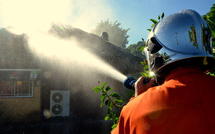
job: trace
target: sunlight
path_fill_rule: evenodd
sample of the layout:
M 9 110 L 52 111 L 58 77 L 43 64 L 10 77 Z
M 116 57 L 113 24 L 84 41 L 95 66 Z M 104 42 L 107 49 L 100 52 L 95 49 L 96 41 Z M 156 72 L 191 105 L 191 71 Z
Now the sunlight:
M 0 15 L 2 19 L 2 22 L 5 27 L 9 27 L 15 31 L 21 31 L 25 33 L 29 33 L 29 32 L 42 30 L 43 31 L 47 31 L 52 23 L 65 22 L 69 12 L 69 0 L 17 0 L 9 0 L 5 1 L 1 0 L 0 3 Z

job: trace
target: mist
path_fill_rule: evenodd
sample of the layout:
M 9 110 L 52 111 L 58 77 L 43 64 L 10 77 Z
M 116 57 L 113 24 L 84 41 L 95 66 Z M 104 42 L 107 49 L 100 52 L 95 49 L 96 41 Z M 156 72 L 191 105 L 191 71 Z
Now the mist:
M 11 32 L 18 35 L 23 34 L 27 35 L 28 39 L 28 46 L 34 56 L 41 59 L 46 59 L 50 64 L 55 61 L 55 64 L 59 64 L 58 68 L 69 73 L 74 74 L 74 70 L 77 72 L 85 72 L 85 75 L 80 76 L 83 78 L 76 78 L 80 82 L 84 82 L 88 81 L 88 83 L 93 82 L 95 86 L 95 81 L 99 81 L 101 75 L 105 76 L 118 81 L 121 82 L 125 80 L 126 76 L 121 73 L 98 57 L 88 51 L 80 45 L 80 41 L 74 38 L 70 38 L 66 40 L 57 37 L 52 35 L 49 31 L 53 25 L 68 25 L 79 28 L 86 31 L 90 32 L 95 27 L 97 23 L 104 19 L 107 19 L 112 17 L 111 9 L 105 0 L 96 0 L 92 1 L 88 0 L 24 0 L 11 0 L 3 1 L 5 0 L 0 0 L 0 21 L 1 27 L 5 28 Z M 90 80 L 93 74 L 94 81 Z
M 94 1 L 88 0 L 17 0 L 0 0 L 0 22 L 1 26 L 9 29 L 14 32 L 19 33 L 23 33 L 47 31 L 52 24 L 69 24 L 73 26 L 73 27 L 77 27 L 89 32 L 94 28 L 95 24 L 102 20 L 107 19 L 113 17 L 111 9 L 108 4 L 105 0 L 92 0 Z
M 64 64 L 69 63 L 73 61 L 83 66 L 93 64 L 99 67 L 98 62 L 103 62 L 94 56 L 83 49 L 85 48 L 78 48 L 78 45 L 73 45 L 80 43 L 76 40 L 64 41 L 61 39 L 53 37 L 47 33 L 53 24 L 68 24 L 82 29 L 86 31 L 90 32 L 99 21 L 103 19 L 106 19 L 112 16 L 111 10 L 105 0 L 93 0 L 95 1 L 87 0 L 24 0 L 6 0 L 0 0 L 0 23 L 2 27 L 7 28 L 11 32 L 15 34 L 20 34 L 25 33 L 28 37 L 29 43 L 33 53 L 38 55 L 47 57 L 51 58 L 55 57 L 59 61 Z M 106 64 L 110 70 L 111 66 Z M 94 59 L 98 59 L 97 61 L 91 61 Z M 99 68 L 98 71 L 102 71 Z M 122 78 L 116 78 L 120 80 Z
M 77 127 L 81 126 L 80 121 L 84 120 L 89 120 L 93 126 L 97 120 L 101 122 L 106 110 L 99 107 L 99 95 L 92 90 L 98 83 L 107 82 L 109 86 L 117 90 L 123 87 L 122 83 L 127 77 L 116 69 L 120 69 L 124 74 L 128 73 L 127 69 L 129 65 L 124 65 L 129 62 L 137 68 L 135 60 L 131 60 L 133 57 L 119 48 L 110 43 L 103 40 L 97 36 L 90 33 L 101 20 L 111 19 L 113 16 L 111 9 L 106 2 L 106 0 L 42 0 L 0 0 L 0 28 L 2 28 L 0 34 L 6 36 L 0 36 L 1 41 L 0 44 L 5 47 L 5 49 L 0 49 L 1 55 L 5 55 L 0 59 L 2 63 L 3 68 L 9 68 L 13 69 L 18 68 L 22 69 L 29 68 L 37 68 L 41 69 L 41 73 L 37 88 L 40 92 L 39 100 L 42 107 L 38 108 L 43 112 L 43 116 L 48 119 L 52 117 L 50 111 L 53 109 L 50 107 L 51 97 L 51 91 L 61 91 L 65 90 L 70 91 L 70 111 L 71 122 Z M 68 34 L 67 38 L 66 38 L 53 34 L 52 31 L 53 26 L 67 26 L 71 27 L 71 31 L 76 33 Z M 100 127 L 96 127 L 95 131 L 99 128 L 107 128 L 105 125 L 98 122 Z M 118 92 L 127 93 L 123 90 L 118 90 Z M 92 128 L 90 125 L 85 128 Z M 55 130 L 54 127 L 49 129 Z M 80 30 L 72 30 L 76 28 Z M 79 36 L 80 32 L 83 36 Z M 110 65 L 111 63 L 114 67 Z M 38 99 L 33 97 L 31 98 Z
M 125 76 L 110 65 L 101 60 L 100 58 L 93 54 L 89 52 L 82 47 L 80 47 L 79 41 L 75 39 L 64 40 L 50 35 L 51 34 L 45 33 L 47 34 L 38 34 L 37 36 L 33 36 L 29 41 L 29 45 L 32 51 L 32 53 L 36 54 L 38 56 L 52 60 L 61 64 L 68 69 L 73 67 L 71 66 L 76 66 L 75 70 L 79 71 L 84 70 L 84 69 L 89 71 L 94 72 L 95 76 L 97 74 L 103 74 L 108 76 L 115 80 L 122 81 L 126 79 L 126 76 Z

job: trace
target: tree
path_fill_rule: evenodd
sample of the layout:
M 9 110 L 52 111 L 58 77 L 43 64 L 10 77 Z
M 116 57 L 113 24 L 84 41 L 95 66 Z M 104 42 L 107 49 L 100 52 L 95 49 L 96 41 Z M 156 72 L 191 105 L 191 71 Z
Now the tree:
M 212 41 L 213 51 L 214 53 L 215 43 L 215 4 L 213 4 L 209 12 L 205 15 L 203 17 L 207 22 L 212 32 Z M 214 70 L 210 70 L 212 71 L 207 74 L 214 76 L 215 76 L 215 69 L 212 69 Z
M 137 42 L 136 44 L 132 44 L 127 47 L 126 50 L 132 54 L 139 57 L 144 58 L 146 57 L 142 54 L 142 52 L 145 46 L 145 42 L 143 38 L 142 37 L 142 41 Z M 150 19 L 150 20 L 152 23 L 151 27 L 152 28 L 146 29 L 150 32 L 158 22 L 164 18 L 164 13 L 160 14 L 162 15 L 157 16 L 157 19 Z
M 128 43 L 128 37 L 129 37 L 127 33 L 129 29 L 124 29 L 121 27 L 121 23 L 117 22 L 119 21 L 112 22 L 108 20 L 104 21 L 101 21 L 96 27 L 93 31 L 93 33 L 98 34 L 96 35 L 100 35 L 104 32 L 107 32 L 109 37 L 109 42 L 113 43 L 114 44 L 119 47 L 124 48 L 125 48 Z
M 145 57 L 142 52 L 145 45 L 144 39 L 141 40 L 143 41 L 139 41 L 135 44 L 132 44 L 127 47 L 126 50 L 130 53 L 138 57 L 145 58 Z
M 209 12 L 205 15 L 203 17 L 208 23 L 210 28 L 211 28 L 212 33 L 213 43 L 212 44 L 215 49 L 215 4 L 213 4 Z
M 163 13 L 161 15 L 157 16 L 157 20 L 155 19 L 150 19 L 150 20 L 153 24 L 152 23 L 151 28 L 147 29 L 149 32 L 153 29 L 158 22 L 163 19 L 165 15 L 163 11 Z

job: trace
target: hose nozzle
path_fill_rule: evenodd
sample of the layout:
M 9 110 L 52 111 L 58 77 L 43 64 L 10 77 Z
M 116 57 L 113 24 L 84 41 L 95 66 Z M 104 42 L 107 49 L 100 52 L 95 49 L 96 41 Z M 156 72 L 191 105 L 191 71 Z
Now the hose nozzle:
M 134 84 L 136 81 L 137 80 L 132 77 L 126 77 L 128 78 L 124 80 L 123 84 L 126 88 L 134 90 Z
M 126 88 L 134 90 L 135 89 L 134 84 L 135 86 L 136 79 L 135 79 L 132 77 L 126 77 L 128 78 L 124 80 L 123 84 Z M 148 84 L 146 83 L 150 82 L 151 78 L 145 77 L 143 81 L 143 84 Z M 154 83 L 154 87 L 155 86 L 158 84 Z

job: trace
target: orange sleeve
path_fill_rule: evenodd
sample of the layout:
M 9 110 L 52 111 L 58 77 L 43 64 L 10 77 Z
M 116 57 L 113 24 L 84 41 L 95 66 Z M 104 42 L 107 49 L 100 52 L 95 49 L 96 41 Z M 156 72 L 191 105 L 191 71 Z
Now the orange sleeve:
M 119 119 L 119 121 L 117 125 L 117 127 L 112 130 L 111 134 L 124 134 L 124 129 L 126 126 L 124 124 L 124 114 L 123 109 L 122 109 Z
M 149 124 L 145 117 L 146 117 L 146 113 L 148 113 L 152 110 L 153 110 L 150 104 L 154 102 L 151 102 L 151 97 L 156 101 L 157 104 L 157 98 L 152 97 L 154 95 L 152 95 L 150 90 L 148 90 L 148 91 L 141 94 L 129 101 L 127 105 L 124 106 L 122 110 L 120 115 L 118 124 L 116 128 L 110 133 L 113 134 L 146 134 Z

